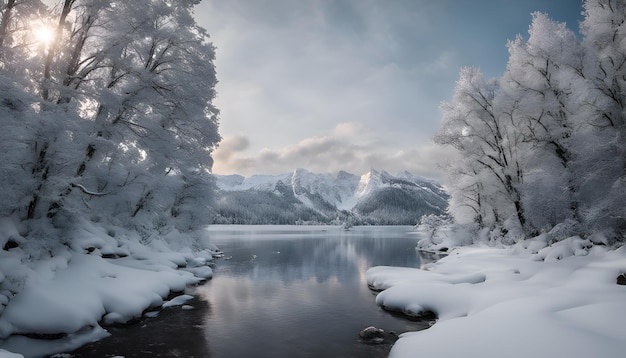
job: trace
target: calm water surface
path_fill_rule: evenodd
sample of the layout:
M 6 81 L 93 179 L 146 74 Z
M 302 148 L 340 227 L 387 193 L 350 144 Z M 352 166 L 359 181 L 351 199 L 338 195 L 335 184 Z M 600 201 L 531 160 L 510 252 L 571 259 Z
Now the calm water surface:
M 388 354 L 390 345 L 376 346 L 359 341 L 358 331 L 370 325 L 399 333 L 427 328 L 427 322 L 412 322 L 400 317 L 392 316 L 375 305 L 375 294 L 366 287 L 365 272 L 371 267 L 381 265 L 420 267 L 420 258 L 415 249 L 417 237 L 410 233 L 412 227 L 361 227 L 346 231 L 330 227 L 220 227 L 210 227 L 212 241 L 225 252 L 225 257 L 218 261 L 211 281 L 197 290 L 200 298 L 208 302 L 209 308 L 205 319 L 204 332 L 211 357 L 382 357 Z
M 127 358 L 182 357 L 211 357 L 215 358 L 264 357 L 386 357 L 392 345 L 370 345 L 359 340 L 358 331 L 371 325 L 399 333 L 427 328 L 428 322 L 414 322 L 387 313 L 375 305 L 375 294 L 366 287 L 365 272 L 371 267 L 381 265 L 420 267 L 420 257 L 415 248 L 418 237 L 410 233 L 412 227 L 359 227 L 345 232 L 335 227 L 261 226 L 217 226 L 209 228 L 212 241 L 225 252 L 225 257 L 217 260 L 213 280 L 189 292 L 198 297 L 189 303 L 195 308 L 184 311 L 180 306 L 165 309 L 155 318 L 144 317 L 139 322 L 121 327 L 108 327 L 111 336 L 73 351 L 71 357 L 107 357 L 122 356 Z

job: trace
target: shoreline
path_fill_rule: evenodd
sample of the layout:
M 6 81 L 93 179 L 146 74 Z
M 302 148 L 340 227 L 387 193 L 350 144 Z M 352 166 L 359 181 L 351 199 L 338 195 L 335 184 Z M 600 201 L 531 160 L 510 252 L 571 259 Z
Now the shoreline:
M 89 343 L 69 352 L 75 358 L 99 356 L 118 356 L 142 358 L 159 357 L 209 357 L 208 343 L 204 334 L 204 319 L 210 308 L 207 302 L 195 295 L 186 304 L 162 308 L 156 317 L 152 317 L 144 315 L 135 322 L 123 325 L 106 327 L 110 334 L 108 337 Z M 194 294 L 195 288 L 186 290 L 185 294 Z

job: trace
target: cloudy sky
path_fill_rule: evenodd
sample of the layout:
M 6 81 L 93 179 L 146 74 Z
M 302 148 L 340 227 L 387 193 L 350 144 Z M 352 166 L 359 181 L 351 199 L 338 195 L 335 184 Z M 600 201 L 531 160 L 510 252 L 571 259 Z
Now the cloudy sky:
M 520 34 L 526 37 L 533 10 L 547 12 L 553 19 L 566 22 L 571 29 L 578 29 L 582 9 L 581 0 L 204 0 L 196 9 L 197 21 L 208 31 L 217 50 L 218 94 L 216 104 L 221 111 L 220 130 L 224 139 L 214 155 L 215 163 L 213 172 L 219 174 L 280 174 L 302 167 L 321 174 L 345 170 L 359 175 L 373 168 L 394 173 L 404 170 L 441 180 L 441 171 L 438 166 L 445 158 L 445 150 L 432 144 L 431 140 L 440 122 L 439 104 L 450 99 L 460 67 L 477 65 L 488 77 L 497 77 L 504 71 L 508 56 L 506 41 Z

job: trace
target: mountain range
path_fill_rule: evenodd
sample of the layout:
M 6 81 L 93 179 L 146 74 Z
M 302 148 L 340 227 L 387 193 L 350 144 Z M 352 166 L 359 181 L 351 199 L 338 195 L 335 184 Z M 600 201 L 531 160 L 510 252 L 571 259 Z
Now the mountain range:
M 432 214 L 441 215 L 446 212 L 448 196 L 441 186 L 434 181 L 417 176 L 405 171 L 396 175 L 392 175 L 384 171 L 371 170 L 360 176 L 343 171 L 334 174 L 316 174 L 304 169 L 297 169 L 291 173 L 280 175 L 255 175 L 247 178 L 240 175 L 215 175 L 217 183 L 216 214 L 213 221 L 217 224 L 327 224 L 362 225 L 415 225 L 422 216 Z

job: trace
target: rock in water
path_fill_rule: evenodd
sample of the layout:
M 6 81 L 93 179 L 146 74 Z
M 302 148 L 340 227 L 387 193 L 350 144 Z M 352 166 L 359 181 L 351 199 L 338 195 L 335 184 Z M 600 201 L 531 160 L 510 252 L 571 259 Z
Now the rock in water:
M 626 273 L 621 273 L 621 274 L 617 276 L 616 283 L 619 285 L 626 285 Z
M 372 326 L 366 328 L 359 332 L 359 336 L 368 343 L 379 344 L 383 343 L 384 339 L 385 331 L 382 329 L 377 328 Z

